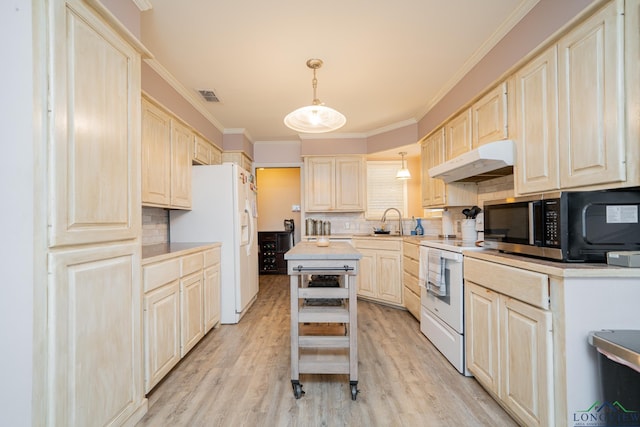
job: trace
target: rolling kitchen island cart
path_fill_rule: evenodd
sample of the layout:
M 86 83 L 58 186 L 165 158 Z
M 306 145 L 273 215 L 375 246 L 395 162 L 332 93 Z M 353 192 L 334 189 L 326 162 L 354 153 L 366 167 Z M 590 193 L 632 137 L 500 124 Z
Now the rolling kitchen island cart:
M 291 381 L 295 398 L 299 399 L 304 393 L 299 378 L 299 374 L 348 374 L 352 400 L 356 400 L 358 376 L 357 341 L 357 301 L 355 276 L 358 272 L 358 266 L 361 255 L 353 246 L 343 242 L 331 242 L 330 246 L 320 247 L 314 242 L 300 242 L 285 254 L 291 289 Z M 311 324 L 314 323 L 345 324 L 346 335 L 311 335 L 301 334 L 300 324 Z M 309 283 L 313 275 L 338 276 L 338 287 L 310 287 Z M 339 304 L 321 304 L 326 300 L 339 302 Z

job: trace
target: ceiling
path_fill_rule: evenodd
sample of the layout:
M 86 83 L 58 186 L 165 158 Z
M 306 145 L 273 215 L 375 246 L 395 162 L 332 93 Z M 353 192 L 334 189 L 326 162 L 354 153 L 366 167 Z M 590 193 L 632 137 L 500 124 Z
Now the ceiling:
M 143 44 L 155 55 L 155 60 L 183 86 L 195 95 L 199 89 L 213 90 L 220 100 L 217 104 L 198 101 L 221 130 L 244 131 L 253 142 L 298 140 L 300 135 L 284 126 L 283 119 L 288 112 L 312 102 L 312 72 L 305 64 L 309 58 L 321 58 L 325 63 L 318 71 L 318 99 L 347 116 L 347 124 L 337 131 L 341 136 L 348 134 L 372 135 L 389 128 L 417 122 L 489 50 L 536 4 L 538 0 L 328 0 L 313 2 L 305 0 L 180 0 L 150 0 L 152 8 L 142 13 L 141 31 Z

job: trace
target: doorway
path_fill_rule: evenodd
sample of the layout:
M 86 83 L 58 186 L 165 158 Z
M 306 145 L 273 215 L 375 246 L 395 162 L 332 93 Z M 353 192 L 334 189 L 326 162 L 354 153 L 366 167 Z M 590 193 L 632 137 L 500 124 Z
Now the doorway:
M 284 231 L 284 219 L 293 219 L 295 225 L 294 242 L 299 242 L 301 238 L 301 184 L 301 167 L 257 167 L 256 172 L 258 215 L 258 231 Z

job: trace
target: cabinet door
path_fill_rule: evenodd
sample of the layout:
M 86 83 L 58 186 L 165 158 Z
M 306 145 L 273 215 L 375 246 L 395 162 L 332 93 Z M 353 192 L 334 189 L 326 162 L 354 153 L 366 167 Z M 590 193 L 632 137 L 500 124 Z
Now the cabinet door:
M 557 189 L 559 188 L 557 122 L 557 47 L 553 46 L 529 63 L 516 73 L 516 115 L 518 136 L 516 140 L 516 189 L 519 194 L 534 193 Z
M 335 195 L 335 158 L 331 157 L 314 157 L 305 159 L 305 189 L 306 211 L 326 211 L 330 210 L 334 207 L 335 203 L 334 199 Z
M 471 109 L 468 109 L 463 112 L 451 120 L 445 125 L 446 133 L 446 148 L 445 150 L 446 160 L 452 159 L 471 150 L 472 146 L 472 120 Z
M 501 296 L 500 306 L 501 326 L 501 398 L 511 410 L 528 426 L 548 426 L 554 424 L 553 350 L 552 335 L 552 319 L 551 312 L 539 309 L 511 298 Z
M 140 130 L 140 55 L 83 4 L 68 5 L 64 2 L 56 2 L 51 9 L 54 15 L 51 24 L 51 68 L 48 74 L 50 78 L 51 130 L 49 145 L 48 172 L 52 203 L 49 210 L 49 246 L 57 246 L 111 241 L 137 238 L 140 228 L 139 158 Z
M 396 304 L 402 304 L 402 273 L 401 266 L 402 264 L 400 252 L 379 252 L 376 256 L 376 277 L 377 297 L 385 301 Z
M 359 264 L 359 272 L 356 277 L 357 285 L 357 294 L 360 296 L 375 298 L 376 296 L 375 286 L 376 276 L 376 257 L 375 252 L 358 249 L 362 254 Z
M 624 90 L 623 26 L 624 15 L 622 9 L 624 1 L 612 2 L 560 40 L 558 47 L 559 89 L 559 119 L 560 177 L 561 187 L 566 188 L 624 181 L 626 177 L 624 127 Z
M 445 134 L 444 127 L 433 134 L 422 143 L 421 151 L 422 171 L 422 207 L 440 206 L 444 205 L 445 185 L 444 181 L 430 177 L 428 173 L 429 168 L 440 164 L 445 161 Z
M 505 139 L 508 137 L 507 117 L 507 85 L 505 81 L 492 90 L 475 103 L 471 108 L 473 117 L 472 144 L 474 148 L 487 143 Z
M 145 392 L 148 393 L 177 363 L 180 359 L 180 290 L 179 279 L 145 294 L 144 301 L 144 331 L 145 353 Z
M 180 279 L 181 326 L 181 357 L 184 357 L 188 352 L 204 335 L 203 291 L 203 275 L 201 271 Z
M 191 208 L 191 179 L 192 157 L 192 147 L 193 133 L 188 128 L 174 120 L 173 119 L 172 124 L 171 151 L 171 206 L 179 208 Z
M 47 390 L 52 393 L 46 401 L 49 425 L 63 426 L 122 425 L 143 403 L 143 386 L 142 309 L 140 282 L 140 244 L 122 244 L 103 247 L 86 247 L 50 253 L 50 270 L 47 299 L 48 333 L 48 361 Z
M 500 379 L 499 375 L 500 359 L 499 314 L 499 294 L 468 281 L 465 284 L 465 328 L 466 358 L 467 368 L 475 377 L 482 384 L 497 395 L 500 395 Z
M 203 138 L 198 135 L 193 135 L 193 157 L 192 161 L 197 164 L 206 165 L 212 164 L 211 161 L 211 145 Z
M 337 157 L 335 160 L 335 175 L 336 173 L 335 183 L 336 187 L 335 192 L 335 209 L 345 211 L 363 211 L 365 206 L 365 166 L 364 159 L 359 157 Z
M 204 283 L 203 287 L 204 297 L 204 323 L 205 321 L 204 333 L 206 333 L 214 327 L 220 320 L 220 303 L 221 305 L 220 294 L 221 279 L 220 272 L 220 265 L 218 260 L 218 263 L 204 270 Z
M 142 204 L 149 206 L 169 206 L 170 202 L 171 184 L 171 119 L 169 115 L 143 98 L 142 106 Z

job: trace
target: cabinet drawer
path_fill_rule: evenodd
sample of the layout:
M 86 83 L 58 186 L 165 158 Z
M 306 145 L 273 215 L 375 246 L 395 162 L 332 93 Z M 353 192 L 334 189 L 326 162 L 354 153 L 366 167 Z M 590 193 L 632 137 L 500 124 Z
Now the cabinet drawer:
M 409 274 L 405 271 L 403 275 L 403 283 L 406 289 L 407 288 L 408 288 L 416 294 L 419 295 L 421 294 L 419 285 L 418 278 Z
M 420 322 L 420 296 L 415 294 L 409 289 L 406 286 L 404 289 L 404 298 L 405 306 L 410 313 Z
M 197 253 L 185 256 L 182 259 L 182 264 L 181 277 L 198 271 L 203 269 L 204 263 L 204 259 L 203 252 L 199 252 Z
M 143 267 L 143 291 L 148 292 L 161 286 L 176 280 L 180 277 L 180 260 L 177 258 L 154 264 L 148 265 Z
M 545 309 L 549 309 L 549 283 L 548 276 L 544 274 L 490 262 L 469 258 L 465 258 L 464 267 L 464 278 L 477 284 L 535 306 Z
M 419 245 L 411 243 L 405 242 L 403 242 L 403 255 L 406 257 L 412 258 L 416 260 L 420 259 L 419 258 Z
M 406 255 L 403 259 L 403 268 L 405 272 L 410 274 L 416 277 L 416 280 L 419 276 L 419 261 L 415 259 L 407 258 Z
M 220 262 L 221 253 L 220 251 L 220 247 L 216 247 L 216 248 L 209 249 L 205 251 L 204 252 L 204 267 L 209 267 L 213 265 L 221 263 Z
M 400 251 L 402 246 L 402 240 L 391 239 L 383 237 L 378 238 L 374 237 L 370 239 L 354 239 L 353 241 L 356 248 L 369 249 L 389 250 Z

